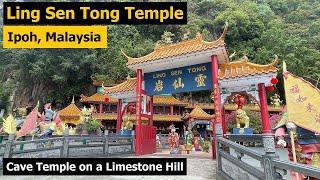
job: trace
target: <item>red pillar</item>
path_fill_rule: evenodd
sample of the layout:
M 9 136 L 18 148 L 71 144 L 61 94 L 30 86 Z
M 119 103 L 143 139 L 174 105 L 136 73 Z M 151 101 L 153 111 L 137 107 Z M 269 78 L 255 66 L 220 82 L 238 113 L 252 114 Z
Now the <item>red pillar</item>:
M 169 115 L 173 115 L 173 105 L 170 106 L 171 114 Z
M 213 134 L 212 149 L 212 154 L 214 160 L 216 157 L 216 148 L 215 144 L 216 140 L 216 134 L 222 134 L 222 113 L 221 102 L 221 98 L 219 90 L 218 77 L 218 60 L 217 55 L 212 55 L 211 58 L 212 77 L 213 90 L 214 98 L 215 119 L 213 120 L 212 125 L 213 132 L 216 132 Z
M 101 103 L 99 106 L 99 113 L 102 113 L 103 109 L 103 105 Z
M 136 100 L 136 129 L 135 127 L 136 137 L 135 154 L 137 155 L 141 155 L 142 153 L 142 115 L 142 71 L 141 69 L 137 69 L 136 74 L 137 74 L 136 92 L 137 93 Z
M 149 125 L 153 126 L 153 116 L 154 112 L 153 107 L 153 95 L 152 97 L 151 95 L 149 104 L 150 116 L 150 120 Z
M 122 100 L 120 99 L 118 99 L 117 110 L 117 121 L 116 128 L 116 132 L 119 133 L 121 128 L 122 122 Z
M 259 83 L 258 86 L 259 95 L 260 103 L 261 114 L 262 122 L 262 132 L 265 134 L 271 133 L 271 128 L 269 118 L 269 113 L 267 107 L 267 98 L 265 84 L 263 83 Z

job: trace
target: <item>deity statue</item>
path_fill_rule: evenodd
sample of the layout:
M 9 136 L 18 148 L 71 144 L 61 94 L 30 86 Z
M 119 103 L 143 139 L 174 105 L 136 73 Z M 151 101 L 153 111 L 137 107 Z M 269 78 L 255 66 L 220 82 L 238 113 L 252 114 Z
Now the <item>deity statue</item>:
M 131 120 L 129 119 L 129 115 L 127 118 L 123 118 L 124 120 L 122 123 L 122 128 L 120 129 L 125 130 L 132 130 L 133 128 L 133 124 Z
M 277 107 L 280 107 L 282 103 L 281 99 L 280 101 L 280 96 L 277 94 L 273 94 L 275 95 L 270 98 L 272 102 L 270 103 L 273 105 Z
M 186 141 L 185 139 L 185 144 L 188 146 L 192 146 L 192 140 L 193 138 L 192 133 L 191 133 L 188 131 L 185 132 L 185 137 Z
M 40 130 L 41 132 L 40 137 L 43 138 L 51 137 L 53 133 L 56 129 L 56 124 L 57 123 L 53 122 L 48 123 L 42 122 L 38 125 L 40 126 Z
M 198 136 L 194 136 L 192 139 L 192 143 L 196 151 L 200 151 L 200 137 Z
M 176 129 L 173 124 L 169 126 L 169 128 L 171 132 L 169 134 L 168 140 L 170 149 L 172 150 L 178 147 L 179 143 L 179 136 L 177 132 L 176 134 Z
M 48 103 L 44 105 L 45 119 L 46 122 L 51 122 L 53 119 L 53 117 L 55 113 L 51 108 L 51 103 Z
M 249 118 L 244 110 L 240 109 L 239 108 L 236 112 L 236 124 L 237 128 L 242 128 L 243 125 L 243 128 L 248 128 L 249 126 L 250 119 Z

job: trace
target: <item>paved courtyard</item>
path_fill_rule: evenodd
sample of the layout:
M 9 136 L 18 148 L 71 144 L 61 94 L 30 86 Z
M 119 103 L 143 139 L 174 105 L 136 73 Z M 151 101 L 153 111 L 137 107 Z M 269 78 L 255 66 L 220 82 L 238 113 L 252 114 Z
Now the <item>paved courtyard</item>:
M 22 176 L 0 177 L 1 180 L 41 180 L 52 180 L 56 179 L 61 180 L 96 180 L 101 179 L 116 180 L 135 180 L 139 179 L 154 180 L 159 180 L 157 179 L 164 180 L 211 180 L 215 179 L 215 162 L 211 158 L 211 153 L 206 153 L 200 152 L 192 153 L 188 155 L 168 155 L 168 151 L 162 151 L 164 152 L 159 152 L 155 154 L 151 155 L 142 156 L 142 158 L 151 158 L 170 157 L 174 158 L 175 157 L 187 157 L 187 176 Z M 135 156 L 130 156 L 130 158 L 135 158 Z

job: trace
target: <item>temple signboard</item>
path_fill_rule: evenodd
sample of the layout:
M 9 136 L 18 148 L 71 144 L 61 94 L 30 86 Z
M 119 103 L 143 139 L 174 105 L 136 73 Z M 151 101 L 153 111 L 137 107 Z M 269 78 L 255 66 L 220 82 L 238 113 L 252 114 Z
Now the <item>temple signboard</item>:
M 148 95 L 172 94 L 177 93 L 196 91 L 207 90 L 212 90 L 211 63 L 203 63 L 205 64 L 200 64 L 172 69 L 154 72 L 144 74 L 145 88 Z

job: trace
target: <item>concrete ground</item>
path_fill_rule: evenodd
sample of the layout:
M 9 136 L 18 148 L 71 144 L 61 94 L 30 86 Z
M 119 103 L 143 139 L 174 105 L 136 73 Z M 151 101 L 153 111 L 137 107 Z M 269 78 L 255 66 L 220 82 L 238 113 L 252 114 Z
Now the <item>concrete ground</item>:
M 154 154 L 150 155 L 141 156 L 138 158 L 158 158 L 163 157 L 178 158 L 182 157 L 183 158 L 187 158 L 187 176 L 4 176 L 0 177 L 1 180 L 56 180 L 54 179 L 63 180 L 96 180 L 101 179 L 116 180 L 136 180 L 140 179 L 153 180 L 159 180 L 157 179 L 164 180 L 211 180 L 216 179 L 215 172 L 216 162 L 212 160 L 212 153 L 198 152 L 191 152 L 190 154 L 170 155 L 168 150 L 163 150 L 162 152 L 158 152 Z M 131 158 L 136 158 L 136 156 L 127 156 Z

